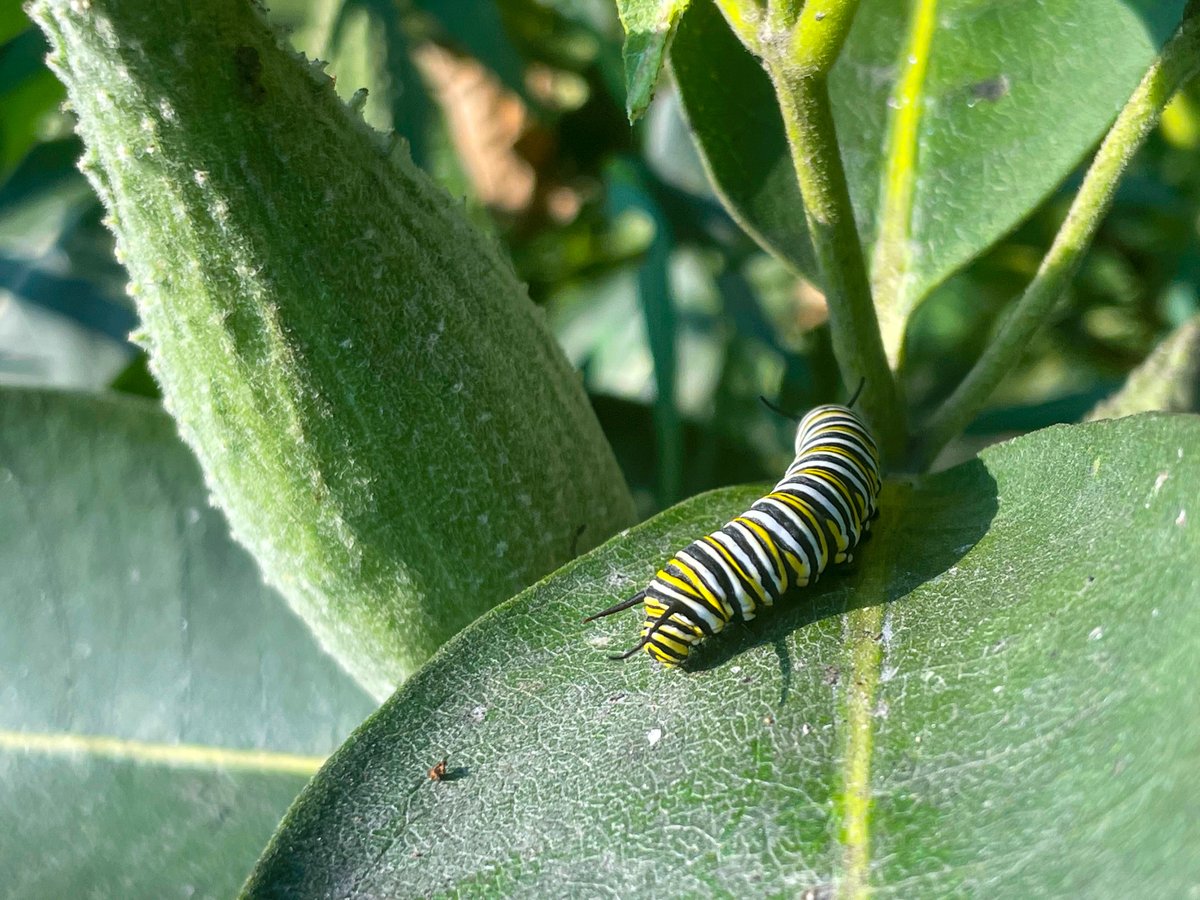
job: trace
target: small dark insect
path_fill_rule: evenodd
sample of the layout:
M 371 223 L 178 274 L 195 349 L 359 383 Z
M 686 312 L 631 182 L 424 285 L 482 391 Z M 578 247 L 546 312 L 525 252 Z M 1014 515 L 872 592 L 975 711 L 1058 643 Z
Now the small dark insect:
M 266 91 L 261 82 L 262 62 L 258 51 L 253 47 L 246 45 L 239 45 L 234 52 L 234 63 L 240 88 L 246 99 L 252 103 L 260 103 L 265 97 Z
M 816 581 L 829 565 L 847 563 L 872 524 L 881 487 L 880 462 L 876 445 L 865 423 L 851 408 L 858 394 L 847 405 L 819 405 L 798 421 L 793 462 L 773 490 L 719 530 L 694 541 L 673 556 L 643 591 L 583 620 L 601 618 L 642 603 L 645 614 L 640 639 L 628 652 L 612 658 L 621 660 L 644 648 L 654 659 L 671 668 L 682 664 L 695 644 L 723 630 L 732 619 L 752 620 L 759 609 L 772 606 L 791 586 L 803 587 Z
M 428 776 L 431 781 L 442 781 L 446 779 L 448 771 L 446 759 L 442 759 L 428 771 Z
M 1002 74 L 993 78 L 981 81 L 970 86 L 971 99 L 968 105 L 973 106 L 978 102 L 995 102 L 1007 96 L 1011 88 L 1011 82 L 1007 75 Z

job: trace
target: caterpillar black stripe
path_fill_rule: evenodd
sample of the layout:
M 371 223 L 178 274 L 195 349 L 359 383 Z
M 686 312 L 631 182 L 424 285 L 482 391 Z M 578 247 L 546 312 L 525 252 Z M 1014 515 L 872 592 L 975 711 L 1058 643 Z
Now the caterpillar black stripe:
M 769 607 L 789 588 L 814 583 L 829 564 L 847 562 L 875 516 L 881 482 L 878 449 L 865 424 L 849 406 L 827 405 L 814 408 L 799 421 L 795 441 L 796 455 L 782 480 L 747 511 L 713 533 L 700 538 L 675 554 L 642 592 L 584 620 L 589 621 L 644 603 L 645 617 L 638 644 L 613 659 L 626 659 L 642 648 L 666 666 L 680 666 L 693 645 L 721 631 L 733 618 L 752 619 L 760 606 Z

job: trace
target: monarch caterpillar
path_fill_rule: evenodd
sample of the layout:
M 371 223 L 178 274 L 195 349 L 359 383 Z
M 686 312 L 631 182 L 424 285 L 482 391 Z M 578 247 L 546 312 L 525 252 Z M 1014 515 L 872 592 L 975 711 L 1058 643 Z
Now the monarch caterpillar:
M 652 657 L 670 668 L 682 664 L 693 645 L 723 629 L 738 614 L 744 621 L 754 618 L 759 605 L 770 607 L 788 588 L 814 583 L 829 564 L 847 562 L 876 515 L 876 503 L 881 487 L 878 449 L 866 425 L 851 408 L 859 392 L 847 405 L 816 406 L 799 421 L 795 438 L 795 458 L 774 489 L 720 529 L 695 541 L 675 554 L 643 591 L 583 620 L 589 622 L 644 602 L 645 616 L 639 642 L 627 652 L 609 658 L 624 660 L 644 647 Z

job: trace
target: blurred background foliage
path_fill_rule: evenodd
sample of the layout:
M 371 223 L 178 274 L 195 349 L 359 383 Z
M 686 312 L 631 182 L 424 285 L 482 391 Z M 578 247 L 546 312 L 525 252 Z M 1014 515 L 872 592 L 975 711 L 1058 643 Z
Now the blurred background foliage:
M 582 376 L 644 515 L 711 486 L 774 477 L 790 454 L 789 425 L 757 403 L 762 393 L 795 410 L 840 397 L 821 294 L 763 252 L 737 228 L 714 197 L 670 86 L 661 87 L 646 117 L 631 129 L 625 120 L 620 28 L 612 0 L 276 0 L 269 15 L 305 55 L 326 60 L 345 99 L 360 104 L 369 123 L 404 135 L 416 160 L 464 202 L 473 220 L 500 240 Z M 45 43 L 14 0 L 0 0 L 0 382 L 155 395 L 155 387 L 128 335 L 136 321 L 99 203 L 75 165 L 82 149 L 62 108 L 63 89 L 44 66 Z M 1197 221 L 1200 197 L 1200 91 L 1194 86 L 1177 97 L 1121 187 L 1114 207 L 1055 318 L 948 458 L 963 458 L 988 442 L 1058 422 L 1076 421 L 1114 389 L 1167 333 L 1200 311 Z M 917 416 L 948 394 L 977 356 L 1006 305 L 1031 277 L 1079 182 L 1077 172 L 1015 231 L 936 290 L 910 323 L 904 379 Z

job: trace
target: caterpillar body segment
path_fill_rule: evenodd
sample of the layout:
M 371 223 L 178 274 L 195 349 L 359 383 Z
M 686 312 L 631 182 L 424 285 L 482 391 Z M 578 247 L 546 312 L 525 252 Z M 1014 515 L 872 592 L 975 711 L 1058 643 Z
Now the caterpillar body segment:
M 812 584 L 830 564 L 847 563 L 875 517 L 882 483 L 877 445 L 860 417 L 848 406 L 826 405 L 812 409 L 799 421 L 795 441 L 796 456 L 779 483 L 742 514 L 719 529 L 688 544 L 668 561 L 642 592 L 584 620 L 591 621 L 643 603 L 645 612 L 640 639 L 630 650 L 613 658 L 624 659 L 643 649 L 666 666 L 680 666 L 694 645 L 720 632 L 733 618 L 753 619 L 761 608 L 770 608 L 787 590 Z

